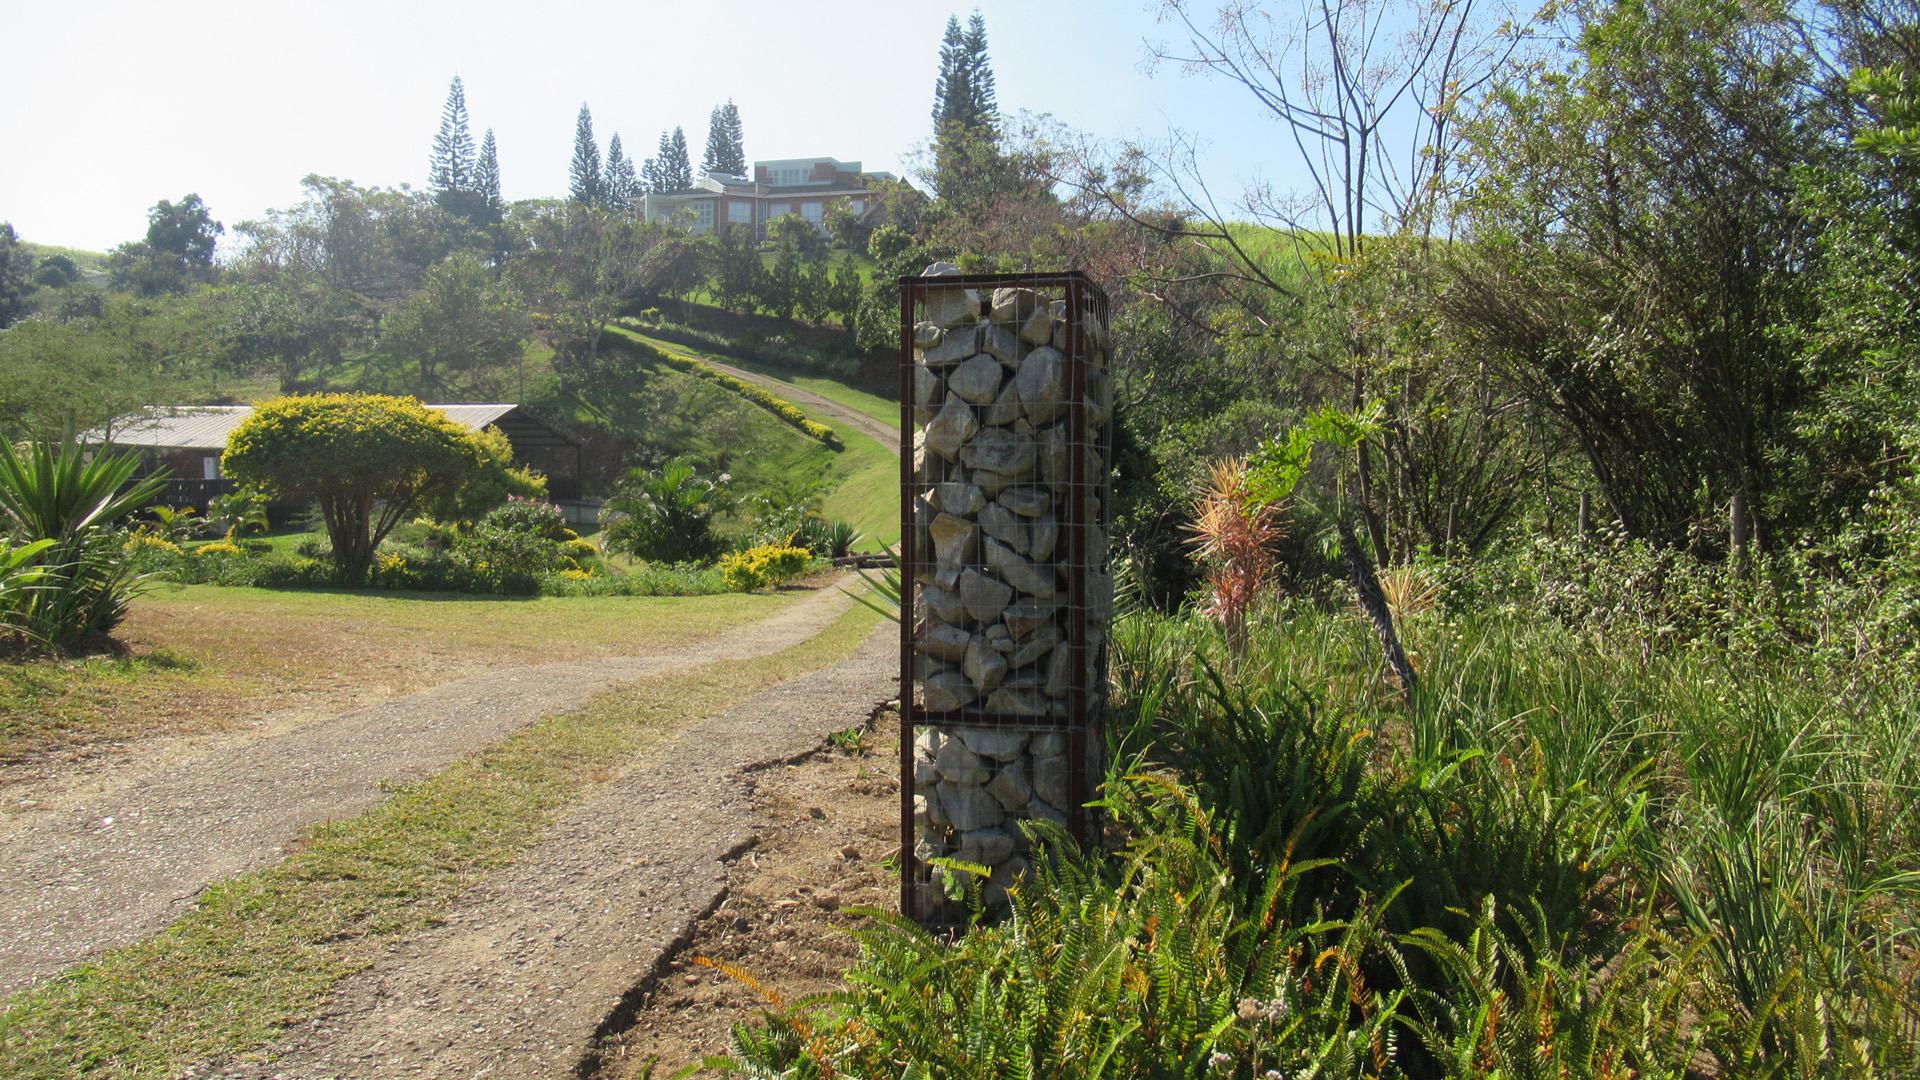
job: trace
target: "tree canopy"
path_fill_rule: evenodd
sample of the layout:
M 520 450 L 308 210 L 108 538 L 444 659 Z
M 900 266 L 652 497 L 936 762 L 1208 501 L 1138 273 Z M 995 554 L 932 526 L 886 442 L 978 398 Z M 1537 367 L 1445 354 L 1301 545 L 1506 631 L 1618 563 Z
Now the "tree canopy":
M 363 394 L 324 394 L 276 399 L 260 404 L 230 436 L 222 461 L 223 473 L 281 499 L 319 505 L 332 544 L 334 563 L 346 581 L 363 580 L 379 544 L 427 498 L 455 490 L 495 457 L 490 447 L 470 431 L 413 398 Z
M 214 257 L 217 237 L 226 231 L 196 194 L 189 194 L 176 203 L 163 199 L 150 208 L 145 239 L 121 245 L 110 255 L 109 268 L 114 287 L 146 296 L 185 292 L 193 284 L 211 282 L 216 276 Z
M 30 255 L 19 243 L 16 231 L 10 223 L 0 222 L 0 329 L 4 329 L 26 313 L 28 295 L 33 289 Z

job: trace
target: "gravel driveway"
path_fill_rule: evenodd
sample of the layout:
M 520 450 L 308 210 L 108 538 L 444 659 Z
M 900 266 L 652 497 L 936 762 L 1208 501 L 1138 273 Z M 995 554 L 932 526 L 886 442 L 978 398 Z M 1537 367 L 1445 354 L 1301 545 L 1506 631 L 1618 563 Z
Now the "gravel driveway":
M 667 956 L 726 895 L 728 862 L 749 847 L 760 828 L 747 778 L 756 767 L 789 760 L 819 747 L 830 732 L 863 722 L 898 692 L 897 625 L 883 622 L 849 660 L 777 686 L 679 732 L 552 827 L 537 845 L 463 896 L 440 926 L 407 940 L 376 965 L 343 981 L 317 1017 L 290 1030 L 260 1063 L 208 1063 L 189 1071 L 193 1077 L 284 1078 L 435 1076 L 572 1077 L 584 1069 L 603 1030 L 618 1027 L 625 1005 L 658 975 Z
M 0 839 L 0 995 L 38 983 L 99 951 L 145 938 L 172 923 L 210 883 L 273 863 L 311 824 L 354 816 L 385 797 L 385 784 L 419 779 L 543 716 L 570 709 L 616 684 L 722 659 L 747 659 L 770 655 L 814 637 L 853 602 L 838 589 L 828 586 L 763 621 L 693 644 L 645 656 L 547 664 L 497 670 L 159 767 L 153 773 L 19 820 Z

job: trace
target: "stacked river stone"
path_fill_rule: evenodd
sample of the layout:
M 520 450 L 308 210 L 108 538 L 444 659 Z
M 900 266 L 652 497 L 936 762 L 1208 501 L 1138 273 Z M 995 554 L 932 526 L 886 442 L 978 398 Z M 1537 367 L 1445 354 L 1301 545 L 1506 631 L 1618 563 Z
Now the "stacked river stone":
M 912 407 L 920 428 L 914 437 L 912 662 L 915 689 L 928 726 L 917 733 L 913 800 L 917 859 L 953 858 L 993 868 L 988 899 L 994 900 L 1026 865 L 1017 818 L 1038 818 L 1066 825 L 1073 801 L 1068 756 L 1071 729 L 1087 730 L 1105 707 L 1105 641 L 1112 600 L 1105 527 L 1111 399 L 1107 329 L 1093 308 L 1070 314 L 1067 301 L 1031 288 L 967 289 L 930 286 L 913 331 Z M 1073 396 L 1070 349 L 1079 352 L 1084 392 Z M 1076 622 L 1083 629 L 1083 667 L 1073 664 Z M 950 264 L 935 264 L 928 277 L 958 273 Z M 1074 559 L 1074 529 L 1080 529 L 1081 556 Z

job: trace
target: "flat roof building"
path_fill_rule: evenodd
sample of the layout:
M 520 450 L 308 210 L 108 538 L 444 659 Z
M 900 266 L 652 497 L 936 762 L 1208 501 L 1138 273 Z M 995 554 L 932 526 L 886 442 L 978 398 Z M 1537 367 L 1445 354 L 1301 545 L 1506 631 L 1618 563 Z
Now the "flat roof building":
M 743 226 L 751 229 L 755 239 L 765 239 L 769 222 L 793 213 L 824 231 L 826 218 L 836 206 L 842 206 L 861 219 L 873 213 L 878 205 L 871 188 L 876 182 L 897 179 L 889 172 L 864 172 L 859 161 L 845 162 L 829 157 L 755 161 L 752 178 L 714 172 L 698 178 L 687 191 L 641 195 L 639 211 L 646 222 L 678 222 L 696 235 L 710 233 L 723 226 Z

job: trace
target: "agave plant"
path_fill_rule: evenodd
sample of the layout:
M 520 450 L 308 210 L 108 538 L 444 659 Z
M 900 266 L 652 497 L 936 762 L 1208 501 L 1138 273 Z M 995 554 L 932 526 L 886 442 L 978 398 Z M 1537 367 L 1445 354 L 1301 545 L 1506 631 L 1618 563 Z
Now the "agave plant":
M 841 590 L 861 604 L 894 621 L 899 621 L 903 602 L 904 584 L 897 553 L 889 546 L 883 546 L 883 550 L 892 561 L 891 565 L 884 567 L 877 573 L 863 569 L 855 571 L 869 587 L 863 591 Z
M 37 641 L 28 624 L 27 611 L 29 601 L 41 590 L 49 568 L 37 564 L 38 557 L 54 544 L 52 540 L 41 540 L 15 547 L 0 539 L 0 654 L 10 651 L 22 644 Z
M 101 453 L 89 459 L 76 444 L 35 443 L 23 459 L 12 447 L 0 442 L 0 525 L 18 540 L 51 539 L 63 544 L 92 527 L 109 527 L 151 502 L 164 489 L 165 475 L 157 474 L 135 480 L 140 461 L 136 455 Z
M 134 455 L 98 454 L 90 459 L 75 445 L 34 444 L 24 457 L 0 443 L 0 528 L 15 543 L 49 542 L 36 553 L 34 565 L 45 571 L 23 598 L 16 615 L 21 631 L 42 646 L 65 650 L 118 625 L 141 579 L 125 553 L 115 526 L 150 502 L 164 488 L 164 475 L 135 478 L 139 463 Z

